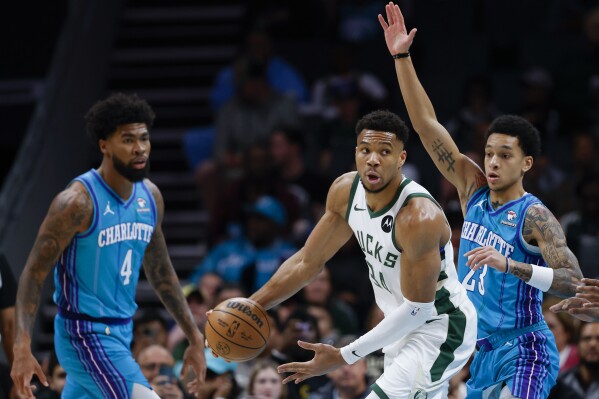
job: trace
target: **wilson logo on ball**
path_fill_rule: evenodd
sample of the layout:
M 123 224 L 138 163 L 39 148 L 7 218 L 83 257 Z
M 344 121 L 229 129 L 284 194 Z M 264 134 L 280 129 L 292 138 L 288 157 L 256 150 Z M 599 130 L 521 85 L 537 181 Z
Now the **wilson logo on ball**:
M 232 301 L 228 303 L 226 307 L 231 309 L 236 310 L 247 315 L 251 317 L 252 321 L 256 323 L 260 328 L 263 326 L 263 322 L 258 315 L 254 314 L 251 310 L 250 306 L 243 304 L 239 302 Z

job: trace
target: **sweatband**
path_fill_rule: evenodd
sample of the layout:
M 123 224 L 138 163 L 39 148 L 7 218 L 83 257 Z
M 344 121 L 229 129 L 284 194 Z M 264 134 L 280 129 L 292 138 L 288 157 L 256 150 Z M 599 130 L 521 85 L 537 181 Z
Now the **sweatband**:
M 552 284 L 554 276 L 554 270 L 549 267 L 540 266 L 531 264 L 532 268 L 532 272 L 530 280 L 526 283 L 544 292 L 549 290 Z
M 396 342 L 415 329 L 419 327 L 432 317 L 436 313 L 434 303 L 435 302 L 425 303 L 412 302 L 404 298 L 404 303 L 390 313 L 375 327 L 348 345 L 339 349 L 343 358 L 348 364 L 352 364 L 369 354 L 388 345 Z

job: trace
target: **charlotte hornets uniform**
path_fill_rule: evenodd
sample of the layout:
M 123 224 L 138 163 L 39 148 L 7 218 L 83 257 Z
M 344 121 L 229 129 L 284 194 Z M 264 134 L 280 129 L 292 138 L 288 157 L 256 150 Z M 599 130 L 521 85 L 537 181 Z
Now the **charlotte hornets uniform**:
M 492 208 L 489 197 L 490 191 L 487 185 L 478 190 L 468 201 L 466 215 L 461 234 L 458 275 L 477 311 L 478 317 L 478 330 L 477 353 L 471 367 L 472 377 L 468 383 L 468 398 L 483 398 L 495 390 L 500 390 L 503 384 L 507 384 L 513 395 L 520 398 L 546 398 L 557 377 L 559 366 L 559 358 L 554 338 L 543 319 L 542 310 L 542 292 L 510 274 L 503 273 L 485 265 L 477 271 L 472 271 L 466 264 L 464 253 L 481 246 L 493 246 L 503 255 L 519 262 L 546 266 L 539 248 L 529 244 L 522 238 L 522 228 L 528 208 L 535 204 L 541 204 L 540 200 L 531 194 L 527 194 L 496 209 Z
M 446 397 L 449 378 L 459 371 L 467 362 L 474 349 L 476 333 L 476 317 L 474 309 L 458 280 L 453 260 L 453 250 L 450 240 L 440 249 L 441 261 L 441 270 L 438 280 L 435 302 L 436 316 L 395 343 L 382 349 L 385 354 L 384 372 L 371 388 L 381 399 L 414 397 L 431 399 Z M 393 200 L 378 212 L 371 212 L 366 203 L 366 192 L 357 174 L 351 190 L 346 217 L 364 253 L 376 302 L 385 315 L 402 305 L 404 300 L 400 284 L 400 270 L 401 252 L 394 239 L 395 219 L 400 209 L 413 197 L 425 197 L 438 204 L 422 186 L 404 177 Z
M 132 337 L 132 317 L 136 310 L 135 291 L 146 247 L 150 241 L 156 224 L 157 216 L 156 205 L 152 194 L 144 182 L 134 183 L 131 197 L 125 202 L 110 188 L 94 169 L 74 179 L 85 186 L 93 203 L 94 210 L 91 225 L 87 231 L 76 235 L 61 255 L 55 267 L 55 287 L 54 300 L 58 307 L 58 314 L 55 320 L 55 349 L 60 363 L 67 372 L 67 379 L 62 398 L 130 398 L 134 382 L 150 387 L 129 350 Z

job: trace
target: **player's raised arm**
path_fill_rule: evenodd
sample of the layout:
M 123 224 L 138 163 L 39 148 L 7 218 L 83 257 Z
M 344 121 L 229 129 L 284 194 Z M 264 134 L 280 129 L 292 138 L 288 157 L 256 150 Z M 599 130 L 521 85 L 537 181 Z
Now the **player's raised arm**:
M 34 398 L 30 385 L 33 374 L 37 375 L 41 382 L 47 385 L 47 381 L 41 368 L 31 351 L 31 336 L 45 279 L 54 266 L 63 250 L 67 247 L 75 235 L 89 228 L 93 213 L 93 205 L 87 192 L 80 183 L 76 182 L 55 197 L 39 230 L 34 244 L 19 280 L 16 303 L 16 328 L 14 350 L 14 358 L 11 376 L 15 384 L 18 394 L 28 398 Z
M 400 88 L 412 125 L 419 136 L 425 148 L 441 173 L 457 188 L 461 200 L 463 212 L 468 200 L 475 190 L 487 183 L 485 177 L 481 169 L 471 160 L 460 152 L 455 143 L 447 131 L 437 120 L 433 106 L 418 78 L 409 55 L 409 50 L 417 30 L 413 29 L 408 33 L 399 7 L 391 2 L 386 7 L 387 21 L 379 14 L 379 21 L 384 31 L 385 39 L 390 53 L 395 59 L 395 67 Z
M 188 368 L 192 367 L 197 377 L 196 383 L 191 388 L 194 392 L 204 380 L 206 371 L 206 364 L 204 354 L 204 338 L 195 323 L 192 315 L 181 289 L 180 283 L 169 257 L 165 240 L 162 230 L 162 223 L 164 211 L 164 201 L 158 188 L 147 179 L 145 182 L 149 187 L 156 201 L 158 218 L 152 238 L 146 249 L 143 263 L 146 276 L 162 302 L 185 334 L 190 344 L 184 355 L 184 365 L 182 371 L 183 376 Z
M 343 246 L 351 236 L 352 232 L 345 219 L 350 190 L 356 173 L 348 173 L 336 179 L 329 190 L 325 213 L 317 224 L 308 238 L 303 248 L 286 260 L 266 284 L 249 298 L 259 303 L 266 309 L 270 309 L 293 295 L 312 280 L 322 269 L 327 261 Z

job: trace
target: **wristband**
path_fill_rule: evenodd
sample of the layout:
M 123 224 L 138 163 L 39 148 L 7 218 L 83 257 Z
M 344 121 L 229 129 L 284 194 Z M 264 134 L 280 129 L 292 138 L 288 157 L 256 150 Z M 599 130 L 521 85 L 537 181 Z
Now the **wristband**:
M 503 273 L 508 274 L 510 272 L 511 266 L 511 262 L 509 257 L 506 257 L 506 271 Z
M 410 52 L 408 51 L 404 53 L 399 53 L 392 56 L 392 58 L 397 59 L 406 58 L 410 56 Z
M 544 292 L 548 291 L 552 284 L 554 276 L 554 271 L 552 268 L 535 265 L 531 264 L 532 268 L 532 274 L 527 284 L 528 284 Z

